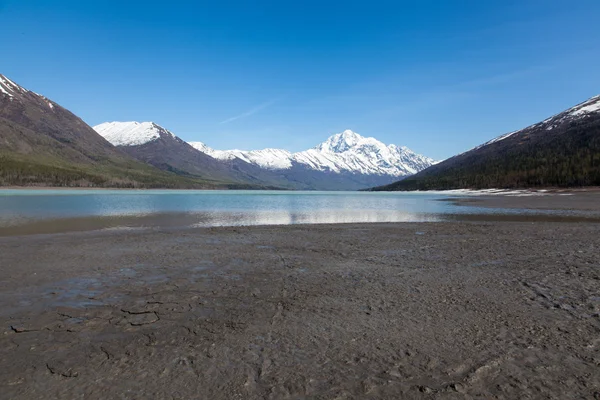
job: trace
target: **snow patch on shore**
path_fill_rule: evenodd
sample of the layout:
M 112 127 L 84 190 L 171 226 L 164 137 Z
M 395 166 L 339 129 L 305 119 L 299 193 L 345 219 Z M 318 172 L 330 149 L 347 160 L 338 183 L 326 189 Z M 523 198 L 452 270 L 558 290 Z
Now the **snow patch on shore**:
M 552 195 L 549 190 L 543 189 L 539 190 L 521 189 L 514 190 L 506 189 L 452 189 L 454 190 L 430 191 L 418 191 L 424 193 L 437 193 L 445 195 L 468 196 L 489 196 L 500 195 L 514 197 L 520 197 L 543 196 Z M 572 194 L 564 194 L 568 196 Z

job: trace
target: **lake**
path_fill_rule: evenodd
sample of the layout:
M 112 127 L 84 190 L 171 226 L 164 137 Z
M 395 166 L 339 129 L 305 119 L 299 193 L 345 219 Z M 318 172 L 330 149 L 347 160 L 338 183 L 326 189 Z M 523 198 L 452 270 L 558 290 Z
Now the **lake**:
M 112 228 L 138 226 L 220 226 L 316 223 L 401 222 L 443 221 L 447 215 L 494 213 L 523 213 L 523 210 L 509 210 L 459 206 L 447 201 L 439 201 L 450 198 L 449 194 L 437 192 L 329 192 L 307 191 L 213 191 L 191 190 L 50 190 L 2 189 L 0 193 L 0 227 L 4 228 L 42 223 L 48 226 L 54 226 L 65 221 L 76 221 L 79 230 L 88 223 L 89 228 Z

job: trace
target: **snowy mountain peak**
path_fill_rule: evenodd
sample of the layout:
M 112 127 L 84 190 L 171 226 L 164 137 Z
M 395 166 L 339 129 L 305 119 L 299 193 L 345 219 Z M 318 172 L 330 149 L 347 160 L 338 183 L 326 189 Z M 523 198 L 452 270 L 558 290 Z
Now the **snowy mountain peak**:
M 113 145 L 118 146 L 132 146 L 141 145 L 158 139 L 162 136 L 169 136 L 175 138 L 174 134 L 164 128 L 153 122 L 138 122 L 134 121 L 126 122 L 113 122 L 105 122 L 92 128 Z
M 193 142 L 189 143 L 196 149 L 217 159 L 228 160 L 239 159 L 266 169 L 275 170 L 289 169 L 298 166 L 318 171 L 340 173 L 355 173 L 367 175 L 374 175 L 399 177 L 413 174 L 435 163 L 432 159 L 416 154 L 406 147 L 393 145 L 388 146 L 372 137 L 364 137 L 350 130 L 330 136 L 326 141 L 311 149 L 295 153 L 291 153 L 286 150 L 269 148 L 261 150 L 246 151 L 238 150 L 215 150 L 200 142 Z
M 351 130 L 346 130 L 341 133 L 335 134 L 330 137 L 324 142 L 314 148 L 320 151 L 338 153 L 342 153 L 354 147 L 360 142 L 366 138 L 356 133 Z
M 346 130 L 341 133 L 332 136 L 337 136 L 339 139 L 349 143 L 356 142 L 362 139 L 364 139 L 364 137 L 355 132 L 351 130 Z
M 217 151 L 209 147 L 205 144 L 205 143 L 197 141 L 199 142 L 188 142 L 188 144 L 195 148 L 197 150 L 198 150 L 215 158 L 213 154 L 210 154 L 215 151 Z

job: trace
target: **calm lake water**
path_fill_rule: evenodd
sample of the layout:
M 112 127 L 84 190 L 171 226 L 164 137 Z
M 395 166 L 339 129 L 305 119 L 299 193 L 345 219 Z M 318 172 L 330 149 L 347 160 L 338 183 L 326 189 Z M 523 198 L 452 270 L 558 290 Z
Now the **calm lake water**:
M 449 215 L 473 213 L 518 213 L 520 210 L 501 210 L 459 206 L 447 201 L 439 201 L 450 197 L 444 193 L 354 192 L 240 191 L 140 190 L 5 190 L 0 190 L 0 227 L 8 227 L 41 222 L 49 223 L 66 219 L 98 219 L 104 218 L 113 222 L 102 227 L 171 225 L 184 226 L 224 226 L 313 223 L 388 222 L 399 222 L 438 221 Z

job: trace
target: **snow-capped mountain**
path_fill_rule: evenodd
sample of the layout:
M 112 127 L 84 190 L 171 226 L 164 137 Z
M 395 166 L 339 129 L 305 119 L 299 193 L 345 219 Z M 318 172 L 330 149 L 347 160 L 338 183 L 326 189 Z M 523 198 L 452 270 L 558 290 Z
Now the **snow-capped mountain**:
M 95 131 L 115 146 L 119 147 L 123 152 L 137 159 L 160 169 L 181 175 L 199 177 L 204 179 L 229 183 L 235 185 L 261 185 L 270 186 L 268 179 L 259 179 L 255 178 L 257 167 L 252 165 L 249 172 L 242 167 L 236 168 L 228 163 L 222 161 L 197 150 L 170 131 L 152 122 L 133 122 L 106 122 L 94 127 Z
M 286 169 L 292 166 L 291 161 L 292 153 L 286 150 L 269 148 L 260 150 L 247 151 L 239 150 L 216 150 L 209 147 L 201 142 L 189 142 L 193 147 L 217 159 L 226 160 L 240 159 L 248 163 L 254 164 L 262 168 L 271 169 Z
M 361 189 L 388 183 L 422 170 L 433 164 L 433 160 L 415 153 L 405 147 L 386 145 L 371 137 L 364 137 L 349 130 L 331 136 L 324 142 L 309 150 L 293 153 L 286 150 L 270 148 L 250 151 L 236 150 L 215 150 L 201 142 L 185 142 L 168 130 L 152 122 L 107 122 L 93 127 L 97 132 L 111 143 L 137 159 L 162 169 L 211 178 L 280 187 L 300 189 L 343 190 Z
M 371 137 L 364 137 L 350 130 L 346 130 L 330 137 L 324 142 L 311 149 L 295 153 L 279 149 L 267 149 L 250 151 L 234 150 L 215 150 L 200 142 L 189 142 L 193 147 L 217 159 L 226 160 L 237 158 L 264 168 L 274 170 L 282 170 L 289 169 L 298 164 L 312 170 L 337 173 L 356 173 L 366 175 L 383 175 L 395 177 L 401 177 L 414 174 L 434 164 L 434 160 L 412 152 L 409 148 L 392 145 L 387 145 Z
M 94 126 L 94 130 L 115 146 L 132 146 L 141 145 L 159 139 L 163 135 L 167 135 L 175 138 L 174 134 L 158 125 L 152 122 L 133 122 L 107 122 Z

